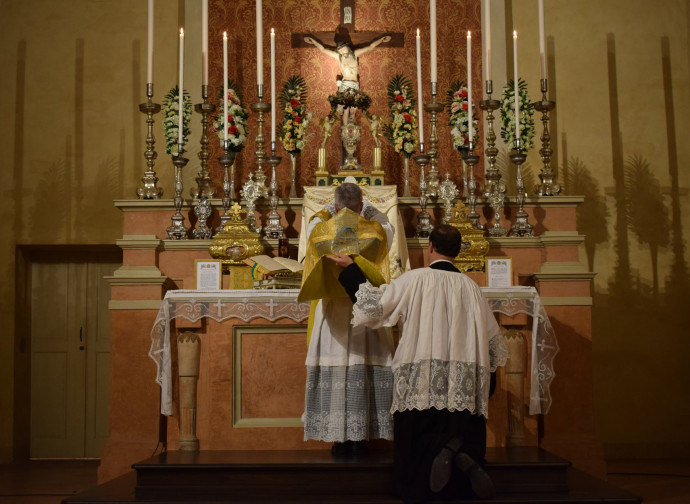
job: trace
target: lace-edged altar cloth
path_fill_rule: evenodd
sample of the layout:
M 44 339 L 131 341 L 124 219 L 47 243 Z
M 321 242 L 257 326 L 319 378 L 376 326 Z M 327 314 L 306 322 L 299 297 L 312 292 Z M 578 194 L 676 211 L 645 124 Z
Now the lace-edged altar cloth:
M 182 318 L 194 322 L 207 317 L 219 322 L 232 318 L 248 322 L 259 317 L 271 322 L 284 318 L 299 323 L 308 320 L 310 303 L 297 303 L 298 289 L 267 290 L 244 290 L 203 291 L 195 290 L 177 290 L 166 292 L 151 332 L 151 344 L 149 355 L 157 365 L 156 382 L 161 386 L 161 414 L 169 416 L 173 414 L 172 389 L 172 369 L 170 339 L 170 324 L 173 319 Z M 522 313 L 532 316 L 532 331 L 530 377 L 530 394 L 529 411 L 530 415 L 547 413 L 551 405 L 550 385 L 554 377 L 553 360 L 559 349 L 555 334 L 535 287 L 486 288 L 482 286 L 481 291 L 487 299 L 492 311 L 511 316 Z

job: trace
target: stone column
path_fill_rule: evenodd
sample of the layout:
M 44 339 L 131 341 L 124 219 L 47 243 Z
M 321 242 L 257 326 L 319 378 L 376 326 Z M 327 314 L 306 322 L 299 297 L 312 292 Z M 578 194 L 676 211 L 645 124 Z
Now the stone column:
M 179 449 L 185 451 L 199 451 L 199 442 L 196 436 L 196 419 L 197 385 L 199 375 L 200 351 L 200 338 L 195 332 L 185 331 L 180 333 L 177 340 L 180 408 L 179 437 Z
M 508 424 L 509 428 L 506 440 L 506 446 L 523 446 L 527 445 L 524 426 L 524 411 L 525 407 L 524 396 L 524 387 L 526 371 L 526 341 L 522 332 L 517 329 L 510 329 L 506 331 L 505 336 L 510 356 L 506 363 L 505 370 L 508 407 Z

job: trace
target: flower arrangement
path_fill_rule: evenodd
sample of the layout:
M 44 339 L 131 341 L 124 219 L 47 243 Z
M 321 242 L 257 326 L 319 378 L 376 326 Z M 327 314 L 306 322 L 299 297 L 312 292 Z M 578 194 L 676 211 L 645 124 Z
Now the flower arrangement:
M 309 122 L 312 118 L 312 114 L 307 112 L 306 108 L 307 96 L 307 87 L 304 78 L 298 75 L 292 75 L 282 87 L 279 97 L 279 103 L 282 111 L 283 121 L 280 126 L 279 134 L 281 142 L 285 151 L 291 154 L 298 154 L 304 149 L 306 140 L 305 135 Z
M 371 98 L 363 92 L 357 89 L 349 88 L 342 91 L 337 91 L 334 95 L 329 95 L 327 99 L 331 105 L 331 115 L 340 115 L 343 109 L 345 109 L 353 107 L 362 110 L 366 113 L 371 105 Z
M 535 131 L 533 117 L 534 109 L 529 99 L 526 82 L 519 78 L 518 81 L 519 105 L 520 146 L 522 150 L 527 151 L 532 148 Z M 502 97 L 501 114 L 501 137 L 508 146 L 514 146 L 516 142 L 515 127 L 515 115 L 514 80 L 509 80 L 504 89 Z
M 224 127 L 228 129 L 228 147 L 230 151 L 237 152 L 241 151 L 245 146 L 247 139 L 249 114 L 242 104 L 242 93 L 237 84 L 233 80 L 228 80 L 228 117 L 224 118 L 224 99 L 223 94 L 224 90 L 221 88 L 219 95 L 218 112 L 213 123 L 213 128 L 217 133 L 223 148 L 225 138 Z
M 416 101 L 410 80 L 402 74 L 396 74 L 389 83 L 387 88 L 388 102 L 391 113 L 391 123 L 385 126 L 385 132 L 387 137 L 393 146 L 396 152 L 402 152 L 406 158 L 415 153 L 415 146 L 417 139 L 417 117 L 414 108 Z
M 185 151 L 184 146 L 187 142 L 189 137 L 192 112 L 192 106 L 191 99 L 187 91 L 183 91 L 183 106 L 184 110 L 183 117 L 183 136 L 182 141 L 183 147 L 182 152 L 178 152 L 180 143 L 179 134 L 179 90 L 177 85 L 164 96 L 163 119 L 162 123 L 165 131 L 166 143 L 166 153 L 176 156 L 180 155 Z
M 447 92 L 447 97 L 449 112 L 449 126 L 451 126 L 450 134 L 453 140 L 453 146 L 456 150 L 461 151 L 468 149 L 470 141 L 469 136 L 468 91 L 466 84 L 462 81 L 456 81 Z M 473 136 L 472 140 L 473 146 L 477 144 L 479 138 L 478 131 L 478 120 L 476 116 L 473 103 L 472 117 L 473 125 Z

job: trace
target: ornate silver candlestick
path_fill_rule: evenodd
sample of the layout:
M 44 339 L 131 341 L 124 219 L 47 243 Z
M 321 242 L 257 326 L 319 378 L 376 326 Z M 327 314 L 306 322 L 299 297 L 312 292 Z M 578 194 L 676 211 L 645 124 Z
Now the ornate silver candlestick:
M 430 156 L 423 153 L 423 143 L 420 147 L 420 154 L 414 157 L 415 162 L 420 166 L 420 206 L 421 210 L 417 217 L 418 221 L 415 236 L 420 237 L 428 237 L 433 228 L 430 222 L 430 214 L 426 211 L 427 197 L 426 193 L 427 189 L 427 184 L 425 176 L 425 167 L 430 161 Z
M 539 151 L 543 165 L 539 177 L 542 183 L 535 187 L 535 193 L 541 196 L 551 196 L 558 195 L 561 189 L 559 184 L 553 182 L 553 171 L 550 165 L 552 150 L 550 146 L 549 119 L 549 112 L 555 108 L 555 102 L 547 99 L 547 79 L 540 79 L 542 95 L 541 101 L 534 102 L 533 106 L 537 111 L 542 112 L 542 119 L 543 131 L 541 137 L 542 147 Z
M 267 218 L 267 224 L 264 230 L 265 236 L 267 238 L 280 238 L 284 231 L 280 216 L 277 211 L 278 200 L 277 191 L 276 166 L 280 163 L 282 158 L 275 156 L 275 142 L 272 142 L 271 151 L 271 155 L 267 161 L 271 167 L 272 173 L 271 183 L 270 185 L 271 193 L 270 202 L 271 210 Z
M 158 199 L 162 197 L 164 189 L 157 187 L 158 179 L 154 170 L 155 159 L 157 158 L 157 153 L 155 150 L 155 138 L 153 132 L 153 126 L 154 122 L 153 115 L 161 111 L 161 105 L 152 102 L 153 90 L 153 83 L 147 83 L 147 102 L 139 105 L 139 110 L 147 115 L 147 124 L 146 151 L 144 155 L 146 160 L 147 168 L 142 179 L 143 187 L 137 188 L 137 194 L 140 199 Z
M 518 140 L 515 151 L 509 156 L 517 168 L 517 184 L 516 182 L 518 209 L 516 213 L 516 219 L 511 229 L 511 235 L 523 237 L 531 237 L 533 228 L 528 222 L 528 216 L 524 209 L 524 184 L 521 171 L 521 167 L 527 156 L 523 153 Z
M 431 166 L 429 173 L 428 188 L 428 196 L 432 198 L 437 198 L 440 184 L 439 173 L 436 167 L 438 161 L 439 153 L 437 146 L 438 141 L 437 130 L 438 114 L 444 110 L 444 104 L 436 102 L 437 88 L 437 82 L 431 82 L 432 102 L 424 105 L 424 110 L 431 114 L 431 131 L 429 139 L 430 147 L 428 154 Z
M 488 234 L 495 237 L 507 235 L 507 230 L 500 223 L 500 210 L 504 205 L 506 189 L 506 184 L 501 181 L 501 174 L 495 166 L 498 150 L 495 145 L 496 137 L 493 124 L 494 120 L 493 111 L 498 109 L 502 103 L 498 100 L 491 99 L 492 91 L 492 81 L 487 79 L 486 84 L 487 99 L 480 102 L 480 108 L 486 112 L 487 124 L 486 136 L 487 142 L 487 147 L 485 151 L 486 158 L 489 162 L 489 166 L 485 173 L 485 178 L 484 195 L 488 200 L 494 212 L 494 225 L 488 229 Z
M 229 150 L 229 141 L 224 141 L 224 155 L 217 159 L 224 170 L 223 192 L 222 205 L 223 203 L 224 213 L 220 219 L 220 225 L 217 229 L 217 232 L 222 231 L 226 223 L 231 217 L 228 213 L 231 203 L 235 199 L 234 188 L 234 169 L 229 178 L 229 168 L 234 167 L 236 152 Z
M 474 171 L 474 167 L 480 159 L 479 156 L 474 155 L 472 142 L 470 140 L 470 145 L 469 149 L 465 155 L 465 162 L 469 168 L 468 197 L 470 211 L 467 215 L 467 217 L 470 221 L 475 229 L 485 230 L 485 228 L 479 221 L 480 217 L 476 210 L 477 197 L 476 192 L 476 181 Z
M 257 169 L 255 175 L 256 179 L 255 183 L 260 190 L 260 197 L 268 197 L 268 188 L 266 185 L 266 177 L 263 166 L 265 159 L 265 152 L 264 147 L 265 139 L 263 131 L 264 119 L 264 114 L 270 112 L 272 105 L 263 102 L 263 85 L 258 85 L 258 92 L 259 102 L 251 105 L 250 107 L 252 111 L 258 114 L 258 134 L 256 138 L 256 149 L 255 153 L 257 165 Z
M 200 170 L 196 176 L 197 187 L 191 189 L 190 194 L 192 198 L 199 198 L 203 196 L 210 198 L 214 197 L 216 193 L 216 188 L 215 188 L 207 170 L 208 162 L 210 155 L 208 147 L 209 142 L 208 129 L 209 115 L 213 113 L 216 109 L 215 105 L 208 103 L 208 85 L 202 85 L 202 93 L 203 103 L 195 104 L 195 111 L 202 115 L 201 126 L 202 124 L 202 132 L 200 142 L 201 147 L 198 156 L 200 160 Z
M 451 213 L 454 201 L 459 196 L 459 191 L 455 183 L 449 178 L 450 174 L 446 172 L 445 180 L 440 184 L 439 197 L 444 204 L 445 213 L 442 221 L 446 224 L 451 217 Z
M 175 195 L 174 199 L 175 213 L 171 218 L 172 224 L 167 229 L 168 238 L 178 240 L 187 239 L 187 234 L 188 228 L 184 226 L 184 217 L 181 213 L 183 184 L 181 175 L 182 169 L 188 163 L 188 159 L 180 155 L 172 157 L 173 163 L 175 167 Z M 178 152 L 183 152 L 181 143 Z

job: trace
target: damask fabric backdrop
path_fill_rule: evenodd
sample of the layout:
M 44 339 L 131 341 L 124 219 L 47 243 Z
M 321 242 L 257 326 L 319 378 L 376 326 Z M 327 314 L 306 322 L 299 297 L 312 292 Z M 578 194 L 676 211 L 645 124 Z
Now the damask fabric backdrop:
M 308 129 L 306 148 L 300 156 L 298 172 L 298 195 L 302 195 L 301 186 L 314 184 L 314 174 L 317 168 L 317 151 L 323 137 L 319 122 L 331 109 L 326 97 L 337 90 L 336 76 L 339 72 L 338 62 L 314 48 L 291 48 L 291 34 L 335 30 L 340 21 L 340 0 L 263 0 L 264 50 L 264 102 L 270 102 L 270 28 L 276 29 L 276 95 L 288 77 L 298 74 L 305 78 L 308 88 L 308 111 L 314 114 Z M 370 111 L 390 121 L 386 89 L 391 78 L 398 73 L 405 74 L 416 85 L 416 58 L 415 39 L 417 27 L 421 30 L 423 103 L 431 102 L 429 58 L 429 2 L 412 0 L 355 0 L 355 30 L 404 34 L 404 47 L 377 48 L 361 57 L 359 67 L 361 89 L 373 99 Z M 237 82 L 243 92 L 245 106 L 258 102 L 256 79 L 256 13 L 254 0 L 210 0 L 209 5 L 209 96 L 216 97 L 222 85 L 222 37 L 213 35 L 228 31 L 229 78 Z M 456 80 L 466 80 L 466 32 L 472 30 L 472 85 L 475 104 L 481 99 L 482 82 L 481 33 L 481 0 L 437 0 L 438 76 L 438 101 L 445 103 L 447 90 Z M 438 148 L 441 152 L 438 167 L 443 177 L 448 169 L 457 184 L 461 179 L 461 156 L 452 147 L 447 109 L 438 118 Z M 245 149 L 238 155 L 236 165 L 239 180 L 246 181 L 249 172 L 255 169 L 257 114 L 251 113 L 249 121 L 249 138 Z M 382 140 L 382 164 L 386 173 L 385 184 L 398 184 L 401 192 L 403 181 L 403 155 L 395 152 L 387 140 Z M 362 127 L 362 140 L 357 154 L 365 171 L 371 171 L 374 144 L 366 119 L 358 112 L 358 122 Z M 277 170 L 279 196 L 286 196 L 290 178 L 290 156 L 278 145 L 276 154 L 283 159 Z M 340 162 L 339 136 L 334 133 L 326 145 L 328 172 L 335 173 Z M 214 180 L 222 180 L 221 168 L 215 160 L 221 153 L 217 137 L 212 135 L 210 171 Z M 409 162 L 412 194 L 418 194 L 419 169 L 414 162 Z M 270 114 L 266 114 L 264 123 L 265 151 L 270 149 Z M 429 115 L 425 113 L 425 132 L 427 150 L 430 132 Z M 280 123 L 280 111 L 276 110 L 277 122 Z M 477 177 L 483 178 L 478 168 Z

